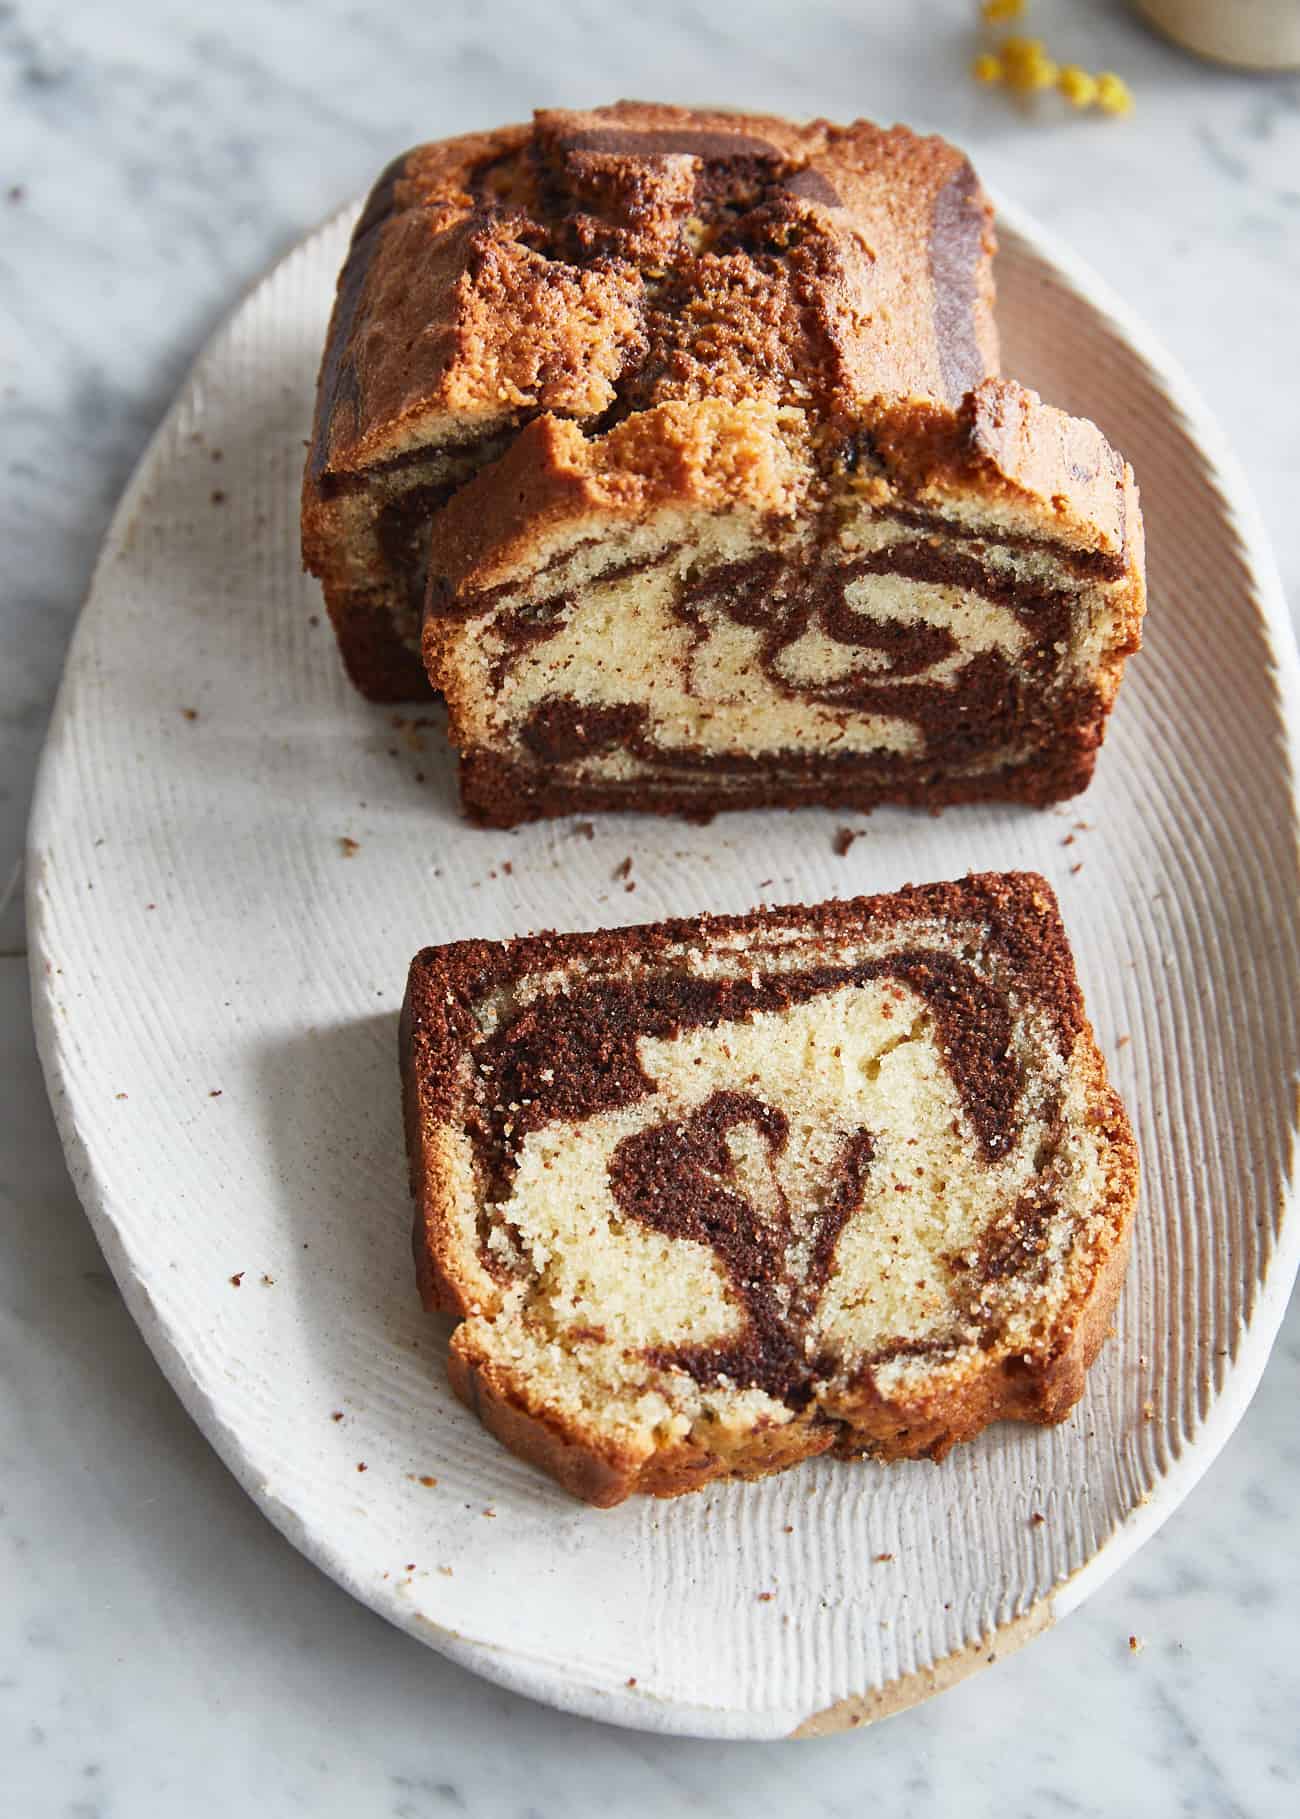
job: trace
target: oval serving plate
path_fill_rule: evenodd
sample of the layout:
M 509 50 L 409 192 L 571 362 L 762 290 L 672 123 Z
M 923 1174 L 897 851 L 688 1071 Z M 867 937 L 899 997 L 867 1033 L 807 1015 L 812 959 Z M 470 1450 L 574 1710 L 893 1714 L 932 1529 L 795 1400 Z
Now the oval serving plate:
M 1147 518 L 1151 588 L 1146 650 L 1131 664 L 1092 789 L 1062 810 L 878 811 L 844 857 L 832 849 L 838 818 L 818 812 L 725 817 L 706 829 L 612 816 L 581 840 L 566 822 L 495 834 L 462 825 L 436 713 L 367 706 L 345 684 L 315 587 L 298 571 L 297 493 L 317 360 L 353 210 L 316 231 L 250 294 L 198 362 L 118 509 L 73 646 L 45 752 L 30 830 L 29 913 L 37 1037 L 72 1174 L 130 1308 L 188 1410 L 265 1513 L 340 1585 L 413 1635 L 499 1683 L 572 1710 L 647 1729 L 734 1738 L 818 1733 L 897 1711 L 995 1658 L 1077 1605 L 1168 1516 L 1227 1439 L 1260 1376 L 1296 1268 L 1300 1224 L 1289 1204 L 1300 993 L 1295 777 L 1296 657 L 1277 579 L 1238 468 L 1183 380 L 1101 285 L 1014 209 L 1002 209 L 999 279 L 1005 366 L 1056 404 L 1095 418 L 1137 468 Z M 1057 1430 L 996 1429 L 936 1467 L 814 1464 L 776 1479 L 600 1512 L 581 1507 L 500 1448 L 454 1400 L 443 1376 L 446 1324 L 422 1315 L 414 1293 L 396 1062 L 396 1016 L 409 957 L 426 942 L 854 894 L 983 868 L 1038 868 L 1057 886 L 1095 1024 L 1143 1149 L 1144 1198 L 1118 1324 L 1074 1416 Z M 610 879 L 625 854 L 635 857 L 635 898 Z

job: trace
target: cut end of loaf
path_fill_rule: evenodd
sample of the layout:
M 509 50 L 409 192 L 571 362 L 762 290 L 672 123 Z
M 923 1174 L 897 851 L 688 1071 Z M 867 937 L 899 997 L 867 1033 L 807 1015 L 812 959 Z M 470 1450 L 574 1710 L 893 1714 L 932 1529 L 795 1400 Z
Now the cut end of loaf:
M 497 1436 L 591 1502 L 609 1504 L 636 1490 L 671 1496 L 720 1475 L 756 1476 L 826 1451 L 884 1459 L 942 1453 L 996 1419 L 1059 1420 L 1078 1398 L 1118 1289 L 1137 1180 L 1133 1140 L 1086 1023 L 1054 902 L 1043 880 L 1013 874 L 834 905 L 609 933 L 426 950 L 413 964 L 402 1029 L 419 1270 L 426 1301 L 460 1314 L 449 1361 L 454 1385 Z
M 716 407 L 708 462 L 691 467 L 662 453 L 699 425 L 660 422 L 658 435 L 623 440 L 620 463 L 569 425 L 548 438 L 542 429 L 448 509 L 424 636 L 427 667 L 447 697 L 467 810 L 480 821 L 503 827 L 532 816 L 627 807 L 710 813 L 722 808 L 817 803 L 868 809 L 879 803 L 1012 799 L 1040 806 L 1073 795 L 1088 784 L 1125 660 L 1138 645 L 1143 600 L 1131 475 L 1116 467 L 1110 523 L 1068 526 L 1028 482 L 986 472 L 975 421 L 933 437 L 929 468 L 902 478 L 884 457 L 844 450 L 818 465 L 788 419 Z M 719 481 L 733 442 L 751 449 L 746 484 Z

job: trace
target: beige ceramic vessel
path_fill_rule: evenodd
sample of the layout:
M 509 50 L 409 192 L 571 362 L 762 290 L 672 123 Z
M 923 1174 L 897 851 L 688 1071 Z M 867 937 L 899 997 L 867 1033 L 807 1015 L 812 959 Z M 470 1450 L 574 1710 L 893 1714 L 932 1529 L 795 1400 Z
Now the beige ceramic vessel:
M 1300 0 L 1138 0 L 1140 11 L 1161 31 L 1194 53 L 1228 65 L 1257 70 L 1300 69 Z

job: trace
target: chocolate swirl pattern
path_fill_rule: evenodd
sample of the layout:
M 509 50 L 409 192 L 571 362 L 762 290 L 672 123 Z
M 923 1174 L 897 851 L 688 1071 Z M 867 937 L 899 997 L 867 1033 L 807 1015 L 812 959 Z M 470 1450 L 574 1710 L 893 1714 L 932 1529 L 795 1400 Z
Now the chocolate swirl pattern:
M 611 1190 L 622 1213 L 659 1231 L 712 1247 L 726 1271 L 730 1291 L 745 1310 L 745 1327 L 739 1338 L 712 1345 L 656 1349 L 654 1362 L 684 1369 L 702 1383 L 725 1381 L 757 1386 L 793 1407 L 805 1407 L 813 1394 L 811 1377 L 816 1365 L 803 1343 L 821 1284 L 830 1271 L 840 1230 L 861 1202 L 874 1147 L 871 1133 L 862 1128 L 847 1138 L 836 1156 L 829 1187 L 813 1210 L 807 1237 L 808 1267 L 801 1279 L 792 1279 L 789 1260 L 795 1248 L 796 1228 L 788 1195 L 778 1180 L 773 1180 L 767 1212 L 737 1188 L 738 1163 L 728 1139 L 737 1128 L 755 1130 L 773 1158 L 786 1149 L 790 1130 L 787 1115 L 751 1094 L 720 1089 L 683 1120 L 668 1119 L 620 1142 L 608 1168 Z
M 1132 647 L 1131 580 L 1122 558 L 1066 553 L 1000 526 L 978 535 L 958 516 L 871 507 L 842 495 L 808 541 L 741 536 L 723 520 L 698 518 L 689 539 L 675 517 L 667 541 L 643 527 L 625 537 L 584 534 L 553 548 L 535 576 L 439 602 L 427 632 L 448 693 L 468 804 L 481 818 L 506 822 L 568 806 L 672 806 L 707 799 L 712 807 L 771 801 L 832 800 L 867 808 L 882 800 L 961 800 L 1000 792 L 1048 802 L 1091 769 L 1117 679 L 1114 654 Z
M 1000 1413 L 1054 1420 L 1078 1392 L 1094 1326 L 1081 1320 L 1121 1239 L 1131 1205 L 1131 1140 L 1099 1068 L 1046 886 L 1014 878 L 714 924 L 478 947 L 432 977 L 441 991 L 407 1000 L 408 1082 L 421 1079 L 422 1004 L 449 1044 L 430 1084 L 446 1109 L 408 1098 L 417 1181 L 427 1194 L 416 1240 L 431 1298 L 466 1315 L 453 1348 L 453 1374 L 500 1432 L 514 1429 L 502 1406 L 544 1408 L 547 1433 L 580 1429 L 603 1459 L 641 1448 L 634 1476 L 653 1489 L 670 1456 L 674 1474 L 758 1469 L 813 1451 L 938 1452 Z
M 970 963 L 939 949 L 910 945 L 852 961 L 766 970 L 761 953 L 747 956 L 747 972 L 700 979 L 668 973 L 637 984 L 605 983 L 541 995 L 492 1033 L 477 1062 L 490 1086 L 474 1124 L 482 1166 L 495 1180 L 484 1262 L 523 1259 L 540 1236 L 529 1201 L 538 1161 L 592 1211 L 713 1251 L 717 1286 L 730 1309 L 721 1341 L 671 1343 L 672 1314 L 664 1313 L 646 1355 L 700 1380 L 757 1388 L 796 1409 L 807 1405 L 815 1377 L 836 1368 L 815 1320 L 844 1225 L 862 1214 L 862 1242 L 901 1192 L 929 1198 L 926 1170 L 983 1176 L 1009 1208 L 1021 1197 L 1026 1143 L 1050 1144 L 1059 1115 L 1059 1092 L 1026 1095 L 1008 994 Z M 584 1325 L 601 1326 L 599 1295 L 578 1288 L 567 1263 L 552 1258 L 551 1288 Z M 953 1276 L 967 1294 L 979 1265 L 925 1253 L 923 1268 Z M 764 1079 L 787 1084 L 790 1101 L 762 1095 L 752 1083 Z M 898 1080 L 914 1086 L 900 1132 Z M 920 1105 L 934 1128 L 927 1135 L 911 1127 Z M 801 1057 L 792 1073 L 779 1058 L 783 1046 Z M 824 1067 L 831 1085 L 806 1077 Z M 951 1344 L 950 1322 L 935 1344 Z
M 623 747 L 645 762 L 689 765 L 711 756 L 703 742 L 673 737 L 671 714 L 687 704 L 737 722 L 733 745 L 714 752 L 718 770 L 745 757 L 746 708 L 741 687 L 719 687 L 719 630 L 730 626 L 755 635 L 729 667 L 777 709 L 791 705 L 842 710 L 865 721 L 903 721 L 916 729 L 923 758 L 936 759 L 960 729 L 971 742 L 970 715 L 979 709 L 978 743 L 986 750 L 1006 748 L 1023 728 L 1025 686 L 1048 698 L 1071 634 L 1074 597 L 1065 587 L 1020 588 L 963 552 L 939 554 L 931 544 L 904 540 L 853 561 L 789 561 L 771 553 L 675 577 L 674 551 L 658 564 L 641 563 L 597 580 L 598 596 L 584 615 L 573 593 L 559 593 L 516 609 L 492 628 L 501 647 L 491 673 L 500 691 L 523 665 L 571 679 L 591 619 L 617 608 L 611 596 L 630 572 L 644 594 L 652 569 L 664 602 L 664 619 L 687 631 L 686 641 L 664 637 L 664 657 L 676 675 L 650 674 L 644 702 L 542 694 L 518 735 L 528 750 L 552 765 Z M 905 614 L 873 611 L 870 582 L 888 576 Z M 795 745 L 818 725 L 789 715 Z M 564 635 L 564 649 L 549 662 L 538 647 Z M 835 744 L 853 740 L 842 714 Z M 885 728 L 879 742 L 887 755 L 892 735 Z M 609 677 L 608 657 L 599 660 L 598 676 Z M 604 685 L 587 674 L 593 695 Z M 1014 681 L 1011 656 L 1022 666 Z

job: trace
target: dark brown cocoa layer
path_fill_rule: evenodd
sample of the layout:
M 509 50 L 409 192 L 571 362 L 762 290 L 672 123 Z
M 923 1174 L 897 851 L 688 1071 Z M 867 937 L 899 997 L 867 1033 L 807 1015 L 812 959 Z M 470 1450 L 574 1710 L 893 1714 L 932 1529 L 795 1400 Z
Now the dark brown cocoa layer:
M 722 811 L 816 806 L 862 812 L 889 805 L 937 807 L 998 800 L 1038 808 L 1078 795 L 1089 784 L 1104 731 L 1105 713 L 1100 703 L 1084 714 L 1063 701 L 1061 721 L 1027 729 L 1028 754 L 1011 763 L 963 776 L 946 770 L 942 761 L 910 761 L 870 754 L 815 754 L 777 751 L 756 759 L 680 754 L 685 763 L 616 780 L 564 775 L 551 765 L 511 758 L 487 750 L 461 754 L 461 794 L 466 814 L 481 826 L 508 828 L 537 818 L 629 811 L 708 818 Z M 682 782 L 689 776 L 693 787 L 687 795 Z
M 353 684 L 370 701 L 387 704 L 430 700 L 432 692 L 419 651 L 402 637 L 400 615 L 395 611 L 391 591 L 385 590 L 370 601 L 353 593 L 341 610 L 332 600 L 327 603 L 344 665 Z
M 932 535 L 975 544 L 982 548 L 1045 554 L 1067 571 L 1083 579 L 1120 580 L 1127 572 L 1127 554 L 1083 549 L 1045 538 L 1011 532 L 1000 526 L 980 527 L 963 523 L 939 513 L 906 506 L 885 506 L 878 509 L 880 515 Z M 856 455 L 850 471 L 855 471 L 859 463 Z
M 425 601 L 429 536 L 434 515 L 454 492 L 459 481 L 417 483 L 383 505 L 375 518 L 375 536 L 397 603 L 404 599 L 417 648 Z
M 1034 700 L 999 652 L 982 652 L 962 668 L 951 685 L 857 683 L 841 697 L 824 688 L 815 695 L 818 702 L 910 720 L 921 732 L 926 750 L 918 757 L 898 753 L 772 748 L 759 753 L 721 752 L 687 744 L 670 746 L 655 741 L 647 707 L 641 703 L 582 704 L 563 696 L 539 703 L 520 729 L 521 750 L 547 770 L 534 787 L 603 788 L 602 781 L 561 777 L 558 769 L 614 751 L 624 751 L 661 779 L 686 773 L 713 779 L 718 797 L 768 779 L 774 789 L 793 776 L 813 785 L 856 778 L 886 787 L 952 778 L 1011 747 L 1023 766 L 1040 747 L 1043 763 L 1069 759 L 1096 752 L 1104 725 L 1104 707 L 1091 693 L 1068 691 Z M 491 760 L 493 754 L 466 753 L 461 760 L 465 775 Z M 632 793 L 649 781 L 644 775 L 628 781 Z
M 509 440 L 509 434 L 494 433 L 488 436 L 437 446 L 420 446 L 354 470 L 326 471 L 319 476 L 320 497 L 324 500 L 370 491 L 375 483 L 435 462 L 454 464 L 455 482 L 448 487 L 447 496 L 473 472 L 502 453 Z
M 826 993 L 879 980 L 894 980 L 922 999 L 937 1027 L 939 1045 L 986 1161 L 1005 1155 L 1014 1141 L 1012 1117 L 1019 1092 L 1018 1066 L 1011 1049 L 1011 1018 L 1004 996 L 967 965 L 944 954 L 911 949 L 845 966 L 827 966 L 710 980 L 681 972 L 664 972 L 638 982 L 605 982 L 535 999 L 474 1049 L 475 1064 L 486 1084 L 479 1113 L 481 1138 L 496 1156 L 513 1156 L 528 1133 L 556 1121 L 575 1121 L 632 1104 L 656 1090 L 639 1063 L 638 1044 L 643 1037 L 674 1039 L 686 1030 L 748 1020 L 756 1014 L 782 1012 Z
M 1066 1053 L 1083 1025 L 1083 1010 L 1068 943 L 1050 885 L 1034 873 L 985 873 L 942 884 L 907 885 L 889 894 L 765 908 L 742 915 L 704 915 L 586 933 L 541 933 L 502 941 L 470 940 L 422 950 L 412 962 L 408 993 L 411 1037 L 429 1050 L 430 1075 L 424 1085 L 431 1109 L 441 1121 L 458 1115 L 460 1062 L 483 1037 L 477 1018 L 488 998 L 559 967 L 593 979 L 618 978 L 626 968 L 680 968 L 679 948 L 709 950 L 721 942 L 759 950 L 769 939 L 783 946 L 794 936 L 815 956 L 823 944 L 896 936 L 899 949 L 907 945 L 906 931 L 922 920 L 974 924 L 980 931 L 980 951 L 1004 956 L 1011 973 L 1051 1019 Z
M 1048 1182 L 1039 1181 L 1017 1199 L 1013 1206 L 986 1229 L 979 1243 L 975 1264 L 967 1267 L 977 1289 L 984 1284 L 1002 1281 L 1011 1276 L 1041 1275 L 1045 1262 L 1046 1234 L 1059 1209 Z

